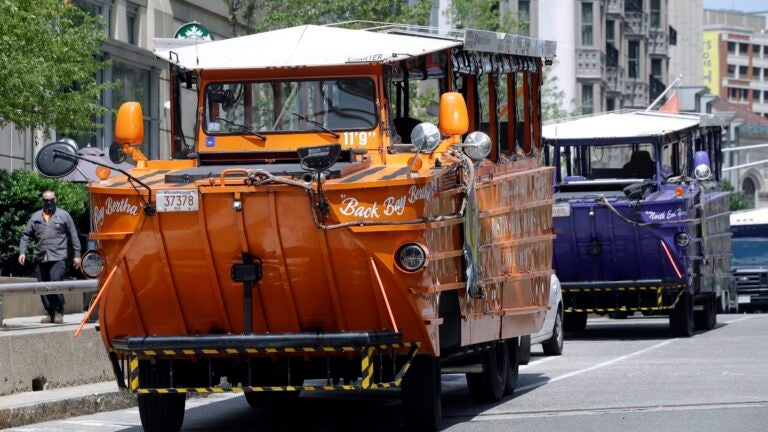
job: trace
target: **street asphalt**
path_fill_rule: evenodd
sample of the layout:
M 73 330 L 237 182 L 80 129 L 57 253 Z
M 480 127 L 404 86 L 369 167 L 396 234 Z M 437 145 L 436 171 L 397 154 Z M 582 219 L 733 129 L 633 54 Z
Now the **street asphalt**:
M 719 315 L 719 325 L 712 331 L 698 333 L 690 338 L 671 338 L 666 318 L 590 319 L 586 333 L 566 335 L 564 355 L 556 357 L 536 356 L 537 346 L 530 365 L 522 367 L 518 389 L 514 395 L 496 404 L 477 405 L 470 402 L 463 375 L 445 375 L 443 379 L 444 429 L 451 432 L 488 431 L 704 431 L 768 431 L 768 375 L 765 371 L 768 357 L 768 314 L 744 315 Z M 249 407 L 242 396 L 222 395 L 188 400 L 184 431 L 336 431 L 341 430 L 404 431 L 399 394 L 397 390 L 363 394 L 322 394 L 304 395 L 291 405 L 254 409 Z M 141 431 L 138 409 L 131 408 L 10 429 L 14 431 L 131 431 Z

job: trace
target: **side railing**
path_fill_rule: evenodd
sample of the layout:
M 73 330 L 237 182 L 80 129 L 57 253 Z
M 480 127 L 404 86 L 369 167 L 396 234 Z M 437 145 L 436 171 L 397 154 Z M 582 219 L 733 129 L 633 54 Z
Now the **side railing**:
M 3 297 L 10 295 L 33 294 L 45 295 L 50 294 L 81 293 L 94 292 L 99 290 L 98 280 L 93 279 L 87 280 L 70 280 L 50 282 L 25 282 L 0 284 L 0 329 L 4 328 L 3 319 Z

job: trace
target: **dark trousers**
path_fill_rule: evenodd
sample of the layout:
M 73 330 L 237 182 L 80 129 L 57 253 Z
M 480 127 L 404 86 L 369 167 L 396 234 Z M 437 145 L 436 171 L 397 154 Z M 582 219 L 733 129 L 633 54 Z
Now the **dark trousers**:
M 50 261 L 50 262 L 37 263 L 37 277 L 38 281 L 62 281 L 65 273 L 65 261 Z M 64 302 L 65 302 L 63 294 L 50 294 L 48 295 L 42 295 L 41 298 L 43 305 L 48 314 L 52 316 L 56 313 L 63 313 Z

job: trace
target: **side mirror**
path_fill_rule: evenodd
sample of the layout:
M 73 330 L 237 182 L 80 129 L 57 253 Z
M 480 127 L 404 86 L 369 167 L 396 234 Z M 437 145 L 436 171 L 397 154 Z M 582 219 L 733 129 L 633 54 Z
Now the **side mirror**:
M 411 133 L 411 142 L 421 153 L 430 153 L 436 149 L 439 145 L 441 140 L 441 134 L 437 126 L 428 122 L 424 122 L 415 126 Z
M 63 140 L 45 145 L 38 153 L 35 158 L 35 164 L 38 170 L 43 176 L 51 178 L 60 178 L 69 174 L 75 170 L 78 164 L 77 153 L 77 149 L 72 140 Z
M 143 122 L 143 118 L 141 106 L 138 102 L 126 102 L 120 106 L 117 115 L 115 127 L 115 141 L 119 144 L 124 155 L 130 155 L 134 161 L 147 160 L 146 157 L 137 146 L 142 143 L 144 137 Z M 110 158 L 118 153 L 110 149 Z
M 707 180 L 712 176 L 710 161 L 708 154 L 704 151 L 697 151 L 694 156 L 694 176 L 697 180 L 702 181 Z
M 465 154 L 475 161 L 479 161 L 485 159 L 491 151 L 492 143 L 490 137 L 486 134 L 480 131 L 476 131 L 469 134 L 466 138 L 464 144 L 461 145 Z
M 448 92 L 441 95 L 440 101 L 439 124 L 439 129 L 443 135 L 448 136 L 463 135 L 468 131 L 469 127 L 467 106 L 463 97 L 459 92 Z

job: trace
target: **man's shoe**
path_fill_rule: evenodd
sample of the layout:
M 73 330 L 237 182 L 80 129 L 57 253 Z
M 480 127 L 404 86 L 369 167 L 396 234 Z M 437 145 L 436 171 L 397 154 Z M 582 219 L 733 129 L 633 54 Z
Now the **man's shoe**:
M 45 315 L 41 320 L 40 322 L 43 323 L 52 323 L 53 321 L 52 317 L 49 315 Z
M 53 323 L 58 324 L 63 324 L 63 314 L 59 313 L 55 313 L 53 321 Z

